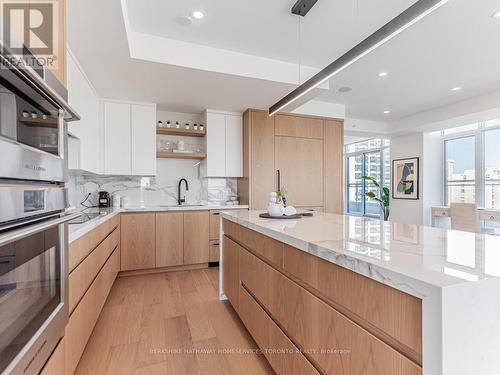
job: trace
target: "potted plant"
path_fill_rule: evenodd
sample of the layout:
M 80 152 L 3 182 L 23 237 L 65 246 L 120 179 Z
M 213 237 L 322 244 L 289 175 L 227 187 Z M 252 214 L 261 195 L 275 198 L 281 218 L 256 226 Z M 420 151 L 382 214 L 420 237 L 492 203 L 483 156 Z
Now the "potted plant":
M 362 178 L 366 181 L 370 181 L 377 188 L 379 193 L 378 195 L 371 191 L 365 193 L 367 197 L 376 201 L 379 203 L 382 213 L 383 213 L 384 221 L 388 221 L 390 213 L 390 193 L 389 188 L 385 187 L 381 187 L 381 184 L 373 178 L 369 176 L 363 176 Z

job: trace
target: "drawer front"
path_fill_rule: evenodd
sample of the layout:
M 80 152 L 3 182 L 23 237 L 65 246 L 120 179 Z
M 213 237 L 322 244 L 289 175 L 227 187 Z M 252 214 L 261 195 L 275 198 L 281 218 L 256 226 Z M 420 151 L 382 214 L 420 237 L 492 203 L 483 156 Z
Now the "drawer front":
M 209 261 L 212 262 L 218 262 L 220 258 L 220 245 L 219 240 L 212 240 L 210 241 L 209 254 Z
M 62 375 L 66 374 L 65 358 L 66 352 L 65 341 L 64 337 L 58 344 L 48 360 L 40 374 L 43 375 Z
M 488 221 L 500 221 L 500 213 L 494 213 L 496 214 L 488 213 L 481 213 L 480 211 L 479 215 L 479 219 L 481 220 Z
M 69 269 L 70 273 L 81 261 L 86 258 L 88 254 L 94 250 L 113 230 L 119 226 L 120 222 L 120 213 L 108 220 L 77 240 L 72 242 L 69 246 Z
M 281 267 L 283 263 L 283 256 L 284 244 L 271 238 L 251 230 L 238 225 L 228 220 L 224 220 L 224 233 L 248 248 L 259 254 L 277 266 Z
M 299 347 L 310 353 L 311 357 L 324 372 L 341 375 L 362 374 L 406 375 L 422 375 L 422 368 L 360 327 L 330 306 L 253 255 L 246 251 L 240 251 L 240 273 L 241 282 L 269 312 L 274 320 L 280 323 L 284 330 Z
M 77 266 L 69 275 L 69 310 L 70 315 L 74 309 L 99 272 L 114 249 L 118 246 L 120 238 L 120 234 L 118 229 L 115 229 L 100 245 Z
M 291 274 L 317 290 L 334 303 L 340 305 L 371 325 L 376 327 L 415 352 L 417 357 L 422 357 L 422 303 L 420 299 L 385 285 L 289 246 L 285 245 L 283 268 Z
M 113 283 L 120 268 L 120 247 L 118 246 L 108 260 L 73 312 L 66 327 L 65 339 L 66 347 L 66 373 L 73 374 L 76 368 L 90 336 L 96 323 Z
M 432 215 L 436 217 L 445 217 L 449 216 L 449 209 L 432 209 Z
M 278 375 L 282 374 L 287 375 L 311 375 L 320 373 L 314 367 L 269 316 L 248 292 L 244 287 L 240 286 L 239 291 L 239 315 L 245 326 L 248 330 L 274 370 Z
M 210 240 L 217 240 L 219 239 L 220 229 L 220 212 L 216 210 L 210 210 L 210 225 L 209 223 L 210 229 L 209 231 L 210 235 Z

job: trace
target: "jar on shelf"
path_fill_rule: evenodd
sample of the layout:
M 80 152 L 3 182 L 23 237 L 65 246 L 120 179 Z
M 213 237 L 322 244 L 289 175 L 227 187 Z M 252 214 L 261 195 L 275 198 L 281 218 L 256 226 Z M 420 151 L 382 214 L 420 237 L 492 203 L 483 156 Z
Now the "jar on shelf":
M 170 128 L 171 127 L 171 123 L 168 119 L 166 122 L 166 128 Z
M 162 128 L 163 127 L 163 123 L 161 120 L 157 122 L 157 127 Z
M 180 125 L 178 121 L 176 121 L 175 124 L 175 128 L 179 129 L 180 127 Z
M 204 125 L 202 124 L 199 125 L 199 130 L 202 131 L 204 130 Z
M 185 126 L 184 126 L 186 130 L 189 130 L 190 126 L 189 123 L 185 123 Z
M 198 124 L 196 123 L 194 123 L 193 128 L 194 130 L 198 130 Z

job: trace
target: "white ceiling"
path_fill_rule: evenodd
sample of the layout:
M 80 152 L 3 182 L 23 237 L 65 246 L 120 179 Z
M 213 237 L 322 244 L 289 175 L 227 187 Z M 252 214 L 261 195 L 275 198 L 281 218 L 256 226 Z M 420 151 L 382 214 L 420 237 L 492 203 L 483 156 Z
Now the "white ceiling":
M 330 92 L 321 94 L 319 100 L 347 104 L 347 116 L 390 122 L 422 111 L 500 89 L 500 23 L 489 16 L 500 7 L 500 0 L 451 0 L 448 4 L 330 81 Z M 292 84 L 146 61 L 131 59 L 121 7 L 120 0 L 68 1 L 68 38 L 70 46 L 100 95 L 120 99 L 157 102 L 160 107 L 178 111 L 202 111 L 205 107 L 239 111 L 249 107 L 266 108 L 294 88 Z M 130 29 L 135 32 L 293 63 L 299 62 L 298 18 L 289 13 L 293 0 L 261 0 L 245 1 L 223 0 L 126 0 Z M 322 68 L 414 2 L 409 0 L 319 0 L 309 14 L 300 21 L 301 38 L 300 59 L 302 64 Z M 188 28 L 176 24 L 176 17 L 188 14 L 192 9 L 202 9 L 207 16 Z M 337 88 L 349 85 L 354 90 L 344 94 L 338 93 Z M 462 86 L 463 90 L 451 94 L 450 87 Z M 390 74 L 381 80 L 377 75 L 382 70 Z M 192 59 L 196 60 L 196 45 L 191 49 Z M 390 115 L 381 114 L 386 109 L 392 110 Z

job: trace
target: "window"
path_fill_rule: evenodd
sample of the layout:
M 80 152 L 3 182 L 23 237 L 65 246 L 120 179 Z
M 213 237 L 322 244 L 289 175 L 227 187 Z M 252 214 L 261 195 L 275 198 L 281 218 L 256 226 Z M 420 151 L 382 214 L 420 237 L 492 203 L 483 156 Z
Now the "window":
M 445 196 L 446 204 L 454 202 L 475 203 L 480 207 L 500 209 L 500 118 L 447 130 L 442 132 L 444 142 L 445 158 Z
M 476 201 L 475 192 L 475 181 L 476 177 L 475 168 L 475 135 L 468 137 L 458 138 L 445 141 L 446 182 L 447 198 L 447 203 L 473 203 Z
M 377 188 L 371 182 L 363 180 L 362 176 L 368 176 L 372 177 L 377 181 L 382 181 L 383 186 L 390 186 L 390 167 L 389 140 L 377 139 L 368 140 L 351 144 L 345 146 L 346 174 L 346 212 L 352 214 L 376 217 L 380 217 L 380 208 L 377 202 L 366 197 L 366 192 L 372 191 L 377 192 Z

